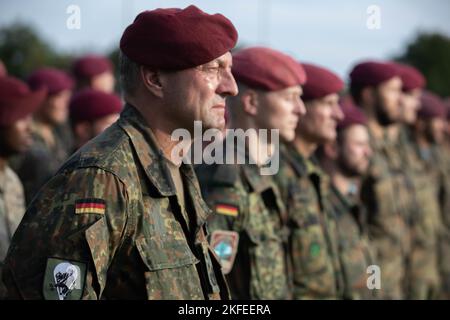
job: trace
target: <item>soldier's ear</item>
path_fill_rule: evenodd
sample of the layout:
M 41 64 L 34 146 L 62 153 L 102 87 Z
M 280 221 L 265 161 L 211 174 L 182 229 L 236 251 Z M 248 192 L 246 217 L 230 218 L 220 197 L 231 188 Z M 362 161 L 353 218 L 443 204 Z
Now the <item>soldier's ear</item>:
M 258 110 L 259 99 L 258 98 L 258 94 L 255 90 L 249 89 L 248 88 L 245 92 L 241 93 L 241 100 L 243 107 L 244 112 L 254 116 L 257 114 Z
M 158 71 L 149 69 L 147 67 L 141 66 L 140 69 L 140 73 L 141 79 L 143 83 L 147 90 L 151 92 L 154 95 L 160 98 L 164 97 L 163 96 L 163 90 L 160 77 L 160 73 Z

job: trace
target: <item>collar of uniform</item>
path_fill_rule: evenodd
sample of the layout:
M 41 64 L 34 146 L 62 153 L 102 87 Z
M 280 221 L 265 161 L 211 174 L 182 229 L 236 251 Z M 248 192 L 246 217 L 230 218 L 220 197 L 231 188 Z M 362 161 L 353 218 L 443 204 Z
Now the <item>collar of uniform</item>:
M 280 143 L 280 156 L 284 158 L 291 166 L 294 170 L 298 176 L 302 176 L 306 175 L 306 171 L 305 162 L 303 156 L 297 151 L 293 145 L 284 143 Z
M 260 175 L 260 167 L 255 164 L 242 164 L 241 167 L 245 177 L 253 191 L 257 193 L 260 193 L 267 189 L 271 188 L 272 186 L 268 177 Z
M 201 192 L 200 186 L 193 167 L 189 164 L 184 164 L 184 162 L 181 166 L 181 170 L 184 177 L 186 177 L 187 186 L 196 214 L 196 223 L 197 227 L 196 234 L 200 228 L 204 223 L 212 212 L 212 211 L 203 199 Z
M 307 159 L 305 159 L 305 164 L 307 172 L 309 175 L 314 174 L 322 178 L 324 175 L 324 173 L 319 164 L 318 161 L 314 155 Z
M 157 188 L 161 195 L 166 196 L 176 196 L 176 190 L 173 182 L 163 154 L 157 144 L 154 136 L 151 130 L 146 124 L 145 120 L 133 106 L 127 104 L 122 112 L 119 122 L 120 125 L 130 138 L 140 162 L 152 184 Z M 193 203 L 196 214 L 197 232 L 204 223 L 211 212 L 209 208 L 202 198 L 199 185 L 192 165 L 182 163 L 180 169 L 184 177 L 186 177 L 188 191 Z
M 135 108 L 129 104 L 126 104 L 124 109 L 121 114 L 119 121 L 119 124 L 129 137 L 132 143 L 138 158 L 147 176 L 153 184 L 163 196 L 172 196 L 177 194 L 168 168 L 163 154 L 159 147 L 151 130 L 146 124 L 145 120 Z
M 332 183 L 331 188 L 331 194 L 338 200 L 345 211 L 350 211 L 351 209 L 355 204 L 351 201 L 349 197 L 345 197 Z
M 333 184 L 331 188 L 330 198 L 336 208 L 335 213 L 337 217 L 346 214 L 351 214 L 357 223 L 361 231 L 364 232 L 367 221 L 367 213 L 362 205 L 357 201 L 348 196 L 344 196 Z

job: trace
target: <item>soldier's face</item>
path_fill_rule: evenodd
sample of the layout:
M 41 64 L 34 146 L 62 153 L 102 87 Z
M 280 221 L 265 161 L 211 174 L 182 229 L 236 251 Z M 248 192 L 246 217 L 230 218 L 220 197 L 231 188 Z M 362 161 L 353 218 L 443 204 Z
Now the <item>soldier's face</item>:
M 232 60 L 232 55 L 228 52 L 220 57 L 206 64 L 193 68 L 167 74 L 164 81 L 169 85 L 164 88 L 164 98 L 176 126 L 180 128 L 184 128 L 192 132 L 194 127 L 194 121 L 201 121 L 203 130 L 214 128 L 222 130 L 225 128 L 225 104 L 227 96 L 235 96 L 238 92 L 237 86 L 234 78 L 231 72 Z
M 295 137 L 295 129 L 298 123 L 299 117 L 305 114 L 306 110 L 303 102 L 300 97 L 302 93 L 302 88 L 299 86 L 293 86 L 282 90 L 270 92 L 258 91 L 258 104 L 256 117 L 256 121 L 260 129 L 278 129 L 281 138 L 286 141 L 292 141 Z
M 369 166 L 370 159 L 372 152 L 370 145 L 369 134 L 367 128 L 362 125 L 352 125 L 339 134 L 343 135 L 340 140 L 341 142 L 339 147 L 338 164 L 343 172 L 350 176 L 360 176 L 366 173 Z
M 39 117 L 44 120 L 44 121 L 54 125 L 61 124 L 67 121 L 68 115 L 68 106 L 71 96 L 72 92 L 69 90 L 64 90 L 48 97 L 44 103 L 40 108 L 38 112 Z
M 344 116 L 338 103 L 339 99 L 338 94 L 331 94 L 319 99 L 317 99 L 306 102 L 306 112 L 305 116 L 301 117 L 297 127 L 297 134 L 316 144 L 320 144 L 334 141 L 336 138 L 336 128 L 338 121 L 342 120 Z
M 400 121 L 400 101 L 402 93 L 402 82 L 400 77 L 395 77 L 379 85 L 375 93 L 376 95 L 376 103 L 375 110 L 377 114 L 377 119 L 381 125 L 389 125 Z
M 102 91 L 107 93 L 111 93 L 114 91 L 115 81 L 114 75 L 110 72 L 108 71 L 95 76 L 91 79 L 91 88 L 97 90 Z
M 32 143 L 31 128 L 31 116 L 28 116 L 17 121 L 12 125 L 1 129 L 0 148 L 3 156 L 10 156 L 15 154 L 24 152 L 30 147 Z
M 401 121 L 406 124 L 412 124 L 416 121 L 417 117 L 417 112 L 420 107 L 420 101 L 421 89 L 416 89 L 406 92 L 402 92 L 400 102 L 400 108 L 401 112 L 400 117 Z
M 116 114 L 111 114 L 103 117 L 94 121 L 92 124 L 92 131 L 93 137 L 97 136 L 119 119 L 120 114 L 118 113 L 114 113 Z
M 430 142 L 440 144 L 444 142 L 445 136 L 446 124 L 446 120 L 442 118 L 433 118 L 429 120 L 428 120 L 426 124 L 426 133 L 427 137 Z

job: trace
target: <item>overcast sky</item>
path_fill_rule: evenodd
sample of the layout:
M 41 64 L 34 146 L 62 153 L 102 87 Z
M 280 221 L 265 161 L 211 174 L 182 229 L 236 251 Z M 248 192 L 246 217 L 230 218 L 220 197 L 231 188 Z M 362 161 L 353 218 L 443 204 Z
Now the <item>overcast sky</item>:
M 123 30 L 139 12 L 160 7 L 185 7 L 192 3 L 209 13 L 222 13 L 234 23 L 239 33 L 239 45 L 261 45 L 270 46 L 290 54 L 301 61 L 313 62 L 330 68 L 346 78 L 347 73 L 357 61 L 368 58 L 387 58 L 402 52 L 406 44 L 413 39 L 419 31 L 438 31 L 450 37 L 450 0 L 337 0 L 202 0 L 198 1 L 170 0 L 159 1 L 141 0 L 18 0 L 12 1 L 0 0 L 0 28 L 17 20 L 29 23 L 51 44 L 61 51 L 80 53 L 94 52 L 105 53 L 117 46 Z M 81 13 L 81 28 L 73 30 L 67 29 L 66 22 L 70 15 L 66 11 L 70 5 L 78 5 Z M 368 29 L 367 20 L 373 16 L 367 10 L 370 5 L 377 5 L 381 12 L 380 29 Z

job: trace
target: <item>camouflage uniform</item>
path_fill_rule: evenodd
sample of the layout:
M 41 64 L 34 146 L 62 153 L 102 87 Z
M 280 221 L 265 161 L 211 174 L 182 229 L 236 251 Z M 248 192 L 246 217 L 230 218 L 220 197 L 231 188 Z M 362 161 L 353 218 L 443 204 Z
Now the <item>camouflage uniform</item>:
M 431 166 L 438 166 L 438 181 L 437 185 L 439 186 L 439 202 L 441 211 L 442 231 L 439 243 L 439 265 L 441 277 L 442 291 L 442 297 L 445 299 L 450 299 L 450 151 L 444 146 L 432 146 L 432 161 Z
M 3 262 L 6 256 L 12 237 L 20 222 L 25 212 L 23 188 L 19 179 L 15 173 L 7 166 L 2 170 L 0 170 L 0 274 L 3 268 Z M 0 299 L 5 297 L 6 291 L 2 281 L 0 279 Z
M 411 217 L 410 221 L 411 241 L 411 245 L 408 260 L 406 284 L 405 290 L 409 299 L 434 299 L 438 297 L 440 289 L 440 283 L 438 265 L 438 240 L 442 233 L 442 224 L 438 199 L 438 173 L 436 169 L 426 165 L 415 147 L 407 128 L 401 128 L 398 144 L 398 151 L 402 157 L 403 167 L 407 181 L 412 187 L 410 203 L 412 206 L 410 210 Z
M 433 145 L 426 149 L 419 147 L 417 143 L 414 143 L 416 153 L 425 166 L 425 168 L 429 183 L 424 190 L 427 192 L 434 191 L 434 203 L 439 205 L 440 212 L 438 217 L 430 215 L 435 211 L 429 211 L 428 217 L 433 218 L 435 228 L 438 228 L 439 233 L 433 239 L 437 246 L 438 266 L 440 275 L 441 293 L 442 297 L 446 299 L 450 299 L 450 158 L 444 147 Z
M 180 169 L 185 185 L 186 209 L 182 208 L 162 153 L 158 148 L 151 131 L 138 111 L 127 104 L 119 120 L 73 155 L 39 193 L 29 207 L 14 237 L 6 260 L 3 276 L 11 298 L 38 299 L 118 299 L 209 299 L 228 298 L 228 291 L 220 266 L 206 240 L 205 222 L 210 212 L 206 204 L 202 200 L 199 187 L 192 166 L 182 165 Z
M 68 157 L 73 144 L 68 145 L 69 137 L 66 126 L 55 127 L 53 131 L 55 142 L 55 146 L 49 146 L 42 136 L 37 128 L 33 126 L 33 143 L 29 150 L 23 154 L 13 157 L 11 164 L 12 168 L 16 171 L 22 182 L 24 187 L 26 204 L 29 204 L 42 186 L 53 176 Z
M 359 202 L 357 195 L 351 195 L 349 194 L 345 196 L 338 191 L 335 186 L 331 186 L 330 201 L 336 214 L 339 237 L 339 255 L 341 260 L 344 278 L 344 299 L 374 299 L 376 296 L 376 290 L 370 290 L 367 285 L 368 274 L 367 269 L 373 262 L 374 252 L 369 242 L 368 236 L 367 219 L 367 215 L 365 209 Z
M 293 147 L 283 144 L 280 148 L 280 171 L 275 177 L 276 181 L 288 210 L 290 231 L 289 242 L 290 257 L 293 268 L 293 290 L 295 299 L 333 299 L 342 298 L 343 278 L 338 255 L 338 238 L 336 226 L 336 218 L 328 200 L 330 183 L 328 178 L 314 160 L 303 158 Z
M 379 266 L 381 271 L 381 282 L 380 299 L 401 299 L 405 297 L 403 288 L 405 277 L 406 259 L 409 252 L 410 238 L 409 228 L 410 190 L 407 185 L 402 168 L 402 160 L 398 153 L 397 146 L 387 139 L 375 139 L 371 133 L 371 146 L 373 154 L 367 176 L 362 182 L 361 195 L 364 205 L 368 211 L 369 238 L 376 252 L 374 264 Z
M 249 164 L 249 158 L 244 165 L 202 165 L 196 168 L 203 194 L 205 199 L 215 212 L 208 222 L 211 233 L 229 231 L 235 232 L 240 236 L 237 246 L 231 249 L 236 256 L 234 263 L 227 277 L 233 299 L 289 299 L 291 295 L 289 283 L 289 268 L 287 264 L 286 247 L 286 241 L 285 210 L 280 198 L 278 190 L 274 184 L 271 176 L 260 175 L 260 168 L 254 164 Z M 228 212 L 222 209 L 223 205 L 231 209 Z M 218 252 L 213 239 L 211 239 L 212 244 Z

